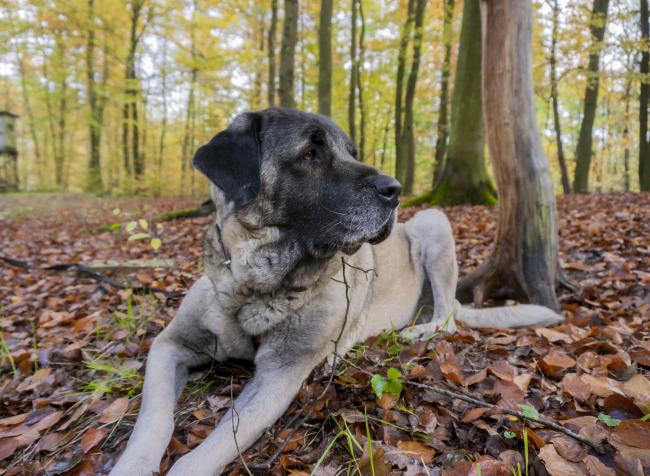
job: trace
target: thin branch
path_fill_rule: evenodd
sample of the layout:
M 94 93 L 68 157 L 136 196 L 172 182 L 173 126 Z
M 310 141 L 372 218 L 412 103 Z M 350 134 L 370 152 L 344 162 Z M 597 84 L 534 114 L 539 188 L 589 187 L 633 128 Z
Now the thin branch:
M 453 391 L 443 387 L 424 384 L 408 380 L 404 380 L 406 384 L 419 388 L 432 391 L 454 399 L 458 399 L 478 407 L 488 408 L 498 412 L 514 416 L 523 421 L 528 420 L 564 434 L 592 448 L 598 454 L 605 454 L 604 448 L 600 445 L 554 422 L 541 417 L 538 419 L 531 419 L 521 412 L 501 407 L 467 395 Z M 372 373 L 348 360 L 339 356 L 341 360 L 365 374 L 372 377 Z

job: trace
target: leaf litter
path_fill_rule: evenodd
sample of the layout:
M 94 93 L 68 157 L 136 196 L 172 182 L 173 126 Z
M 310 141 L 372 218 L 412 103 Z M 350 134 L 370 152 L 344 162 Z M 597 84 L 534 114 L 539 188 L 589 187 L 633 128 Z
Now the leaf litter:
M 313 372 L 284 416 L 242 455 L 249 469 L 272 474 L 336 474 L 347 471 L 358 474 L 459 475 L 642 475 L 650 469 L 650 194 L 610 194 L 558 198 L 561 266 L 581 290 L 559 292 L 566 322 L 551 329 L 496 330 L 460 328 L 454 336 L 437 336 L 423 343 L 404 342 L 392 331 L 359 344 L 339 361 L 332 385 L 328 385 L 331 369 L 324 364 Z M 67 195 L 0 196 L 0 208 L 8 210 L 0 222 L 1 256 L 42 267 L 58 264 L 112 263 L 100 272 L 130 286 L 146 285 L 153 291 L 140 296 L 73 271 L 31 271 L 0 261 L 0 474 L 107 474 L 125 445 L 138 411 L 145 358 L 153 339 L 172 318 L 180 300 L 169 297 L 185 291 L 200 276 L 203 235 L 210 217 L 172 221 L 156 226 L 154 239 L 130 239 L 136 233 L 153 233 L 149 218 L 161 212 L 195 206 L 193 199 L 96 198 Z M 161 465 L 163 474 L 181 456 L 205 440 L 252 374 L 253 366 L 235 361 L 193 371 L 179 403 L 174 434 Z M 469 273 L 487 256 L 496 229 L 496 208 L 462 206 L 444 209 L 453 224 L 461 270 Z M 492 408 L 484 408 L 425 389 L 430 384 L 524 414 L 521 419 Z M 548 419 L 603 447 L 603 455 L 567 436 L 540 425 L 539 419 Z M 116 221 L 115 209 L 124 225 L 111 232 L 97 233 L 97 227 Z M 247 474 L 241 459 L 228 467 L 228 475 Z M 399 219 L 408 219 L 417 209 L 405 209 Z

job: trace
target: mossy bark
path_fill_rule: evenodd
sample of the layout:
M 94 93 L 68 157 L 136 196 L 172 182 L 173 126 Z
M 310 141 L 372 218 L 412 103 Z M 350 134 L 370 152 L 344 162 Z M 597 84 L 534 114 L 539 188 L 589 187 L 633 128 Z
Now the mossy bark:
M 450 141 L 448 151 L 448 155 L 442 175 L 431 196 L 429 203 L 437 205 L 480 204 L 495 204 L 496 194 L 487 172 L 484 153 L 485 145 L 485 137 L 482 108 L 481 64 L 482 52 L 480 5 L 478 0 L 465 0 L 462 21 L 460 42 L 452 103 Z

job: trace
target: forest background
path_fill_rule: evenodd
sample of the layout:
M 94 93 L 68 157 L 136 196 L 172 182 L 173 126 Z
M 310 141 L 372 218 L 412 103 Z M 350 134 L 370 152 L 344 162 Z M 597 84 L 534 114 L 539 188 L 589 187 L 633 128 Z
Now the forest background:
M 190 164 L 194 150 L 226 126 L 236 113 L 280 105 L 329 114 L 359 144 L 361 159 L 399 177 L 407 194 L 416 194 L 433 203 L 492 203 L 495 198 L 482 123 L 480 95 L 480 20 L 478 0 L 409 0 L 390 2 L 382 0 L 317 1 L 275 0 L 178 1 L 158 0 L 1 0 L 0 5 L 0 108 L 16 115 L 17 177 L 0 177 L 6 187 L 27 191 L 87 191 L 104 194 L 205 195 L 206 182 L 198 179 Z M 537 120 L 557 191 L 637 191 L 650 188 L 649 179 L 641 179 L 643 166 L 648 160 L 647 127 L 648 75 L 648 16 L 646 0 L 535 0 L 533 24 L 533 74 Z

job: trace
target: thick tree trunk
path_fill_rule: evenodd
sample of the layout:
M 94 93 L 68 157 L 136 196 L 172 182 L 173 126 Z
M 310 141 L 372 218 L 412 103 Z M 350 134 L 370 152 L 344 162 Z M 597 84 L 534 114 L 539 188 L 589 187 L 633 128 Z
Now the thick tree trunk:
M 435 153 L 435 164 L 432 187 L 435 188 L 440 181 L 444 167 L 447 152 L 448 132 L 449 86 L 452 47 L 453 39 L 453 16 L 455 4 L 455 0 L 444 0 L 443 6 L 444 12 L 443 40 L 445 46 L 445 50 L 440 82 L 440 96 L 438 112 L 437 135 Z
M 278 0 L 272 0 L 271 7 L 271 19 L 269 28 L 267 41 L 268 43 L 267 53 L 268 61 L 268 78 L 267 93 L 268 107 L 273 107 L 275 104 L 275 90 L 276 86 L 275 82 L 276 76 L 276 66 L 275 43 L 277 24 L 277 20 Z
M 353 142 L 356 142 L 356 98 L 357 76 L 358 71 L 357 64 L 357 4 L 358 0 L 351 0 L 351 30 L 350 53 L 350 64 L 351 62 L 350 72 L 348 100 L 348 107 L 347 111 L 348 117 L 348 132 L 349 136 Z
M 332 24 L 333 0 L 321 0 L 321 6 L 318 36 L 319 46 L 319 69 L 318 92 L 318 113 L 327 116 L 331 116 L 332 86 Z
M 407 53 L 411 29 L 414 21 L 415 7 L 415 0 L 408 0 L 407 17 L 402 29 L 398 57 L 396 84 L 395 106 L 394 115 L 395 151 L 395 174 L 398 180 L 403 182 L 406 174 L 405 153 L 405 149 L 402 142 L 403 138 L 402 130 L 403 126 L 403 110 L 404 88 L 404 80 L 406 72 L 406 65 Z
M 366 121 L 366 112 L 364 100 L 364 91 L 363 87 L 362 74 L 365 52 L 365 20 L 363 8 L 363 0 L 358 0 L 358 10 L 360 22 L 359 45 L 359 49 L 356 68 L 357 72 L 356 77 L 358 93 L 359 121 L 359 137 L 358 144 L 359 146 L 358 157 L 361 162 L 365 161 Z
M 558 234 L 554 193 L 548 162 L 544 154 L 536 123 L 532 77 L 532 0 L 490 0 L 483 1 L 484 29 L 483 72 L 484 108 L 489 148 L 499 192 L 499 213 L 496 240 L 490 256 L 476 271 L 461 281 L 459 288 L 460 295 L 465 298 L 472 296 L 479 306 L 486 297 L 504 298 L 509 297 L 558 309 L 559 305 L 555 292 L 558 260 Z
M 462 19 L 461 34 L 451 110 L 451 126 L 447 158 L 440 182 L 431 193 L 422 197 L 422 201 L 428 201 L 434 204 L 454 205 L 461 204 L 494 204 L 496 200 L 495 191 L 488 175 L 484 157 L 485 139 L 481 83 L 481 43 L 481 17 L 479 0 L 465 0 Z
M 642 191 L 650 191 L 650 146 L 648 138 L 648 103 L 650 96 L 650 31 L 648 5 L 648 0 L 641 0 L 640 19 L 640 25 L 642 36 L 642 52 L 640 68 L 641 76 L 641 81 L 639 101 L 639 159 L 638 170 L 640 189 Z
M 597 107 L 599 87 L 599 66 L 600 52 L 605 33 L 609 0 L 594 0 L 590 24 L 590 29 L 592 41 L 592 50 L 589 56 L 589 63 L 587 73 L 587 86 L 585 92 L 582 121 L 576 151 L 576 167 L 574 177 L 574 191 L 578 193 L 587 193 L 589 189 L 589 173 L 592 156 L 592 150 L 593 128 Z
M 284 0 L 284 20 L 281 51 L 280 56 L 279 87 L 279 94 L 280 106 L 285 107 L 295 107 L 294 88 L 295 52 L 297 40 L 298 14 L 298 0 Z
M 402 143 L 405 148 L 405 171 L 404 178 L 402 182 L 402 189 L 403 193 L 407 194 L 412 192 L 414 183 L 415 163 L 415 154 L 416 152 L 414 128 L 414 102 L 418 77 L 422 42 L 424 16 L 427 0 L 417 0 L 414 24 L 414 34 L 412 60 L 407 85 L 405 100 L 405 108 Z
M 564 194 L 571 194 L 571 188 L 564 154 L 559 109 L 558 90 L 557 67 L 557 59 L 556 55 L 557 51 L 557 40 L 559 21 L 559 9 L 558 0 L 553 0 L 553 19 L 551 45 L 550 61 L 551 98 L 552 102 L 557 154 L 561 175 L 563 190 Z

